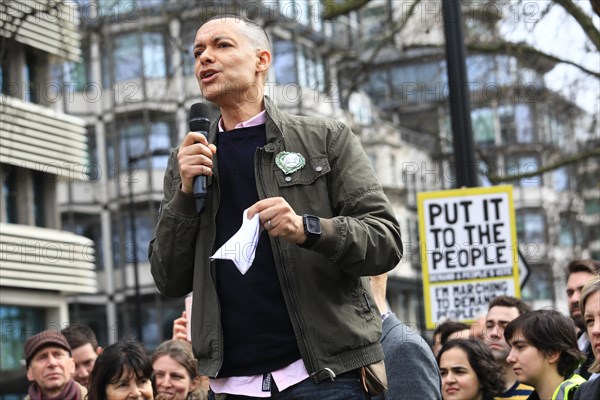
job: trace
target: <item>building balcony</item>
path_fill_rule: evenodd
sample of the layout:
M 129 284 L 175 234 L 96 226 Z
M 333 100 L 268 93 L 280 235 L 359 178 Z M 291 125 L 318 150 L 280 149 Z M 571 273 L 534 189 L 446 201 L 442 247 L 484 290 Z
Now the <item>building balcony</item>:
M 54 291 L 72 294 L 83 293 L 95 293 L 97 289 L 95 266 L 95 253 L 93 240 L 70 233 L 57 230 L 21 225 L 0 223 L 0 287 Z
M 19 167 L 40 171 L 53 175 L 69 179 L 83 180 L 87 179 L 85 171 L 88 161 L 85 122 L 81 119 L 67 115 L 36 104 L 26 102 L 13 97 L 3 96 L 3 100 L 0 104 L 0 114 L 2 118 L 0 125 L 0 162 L 15 165 Z
M 12 38 L 18 42 L 74 62 L 78 62 L 82 56 L 80 46 L 81 42 L 78 24 L 79 20 L 79 14 L 73 2 L 61 2 L 18 0 L 12 0 L 4 3 L 0 9 L 0 19 L 2 23 L 0 27 L 0 37 Z

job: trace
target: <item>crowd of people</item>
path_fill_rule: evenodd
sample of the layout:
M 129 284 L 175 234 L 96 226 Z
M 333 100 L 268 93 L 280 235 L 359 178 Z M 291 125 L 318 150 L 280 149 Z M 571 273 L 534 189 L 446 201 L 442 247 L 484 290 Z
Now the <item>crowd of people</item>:
M 590 260 L 577 260 L 569 266 L 567 282 L 574 281 L 573 273 L 586 274 L 588 280 L 579 281 L 573 289 L 568 285 L 571 317 L 550 309 L 535 310 L 519 299 L 508 296 L 498 296 L 489 305 L 481 337 L 468 325 L 448 320 L 438 326 L 435 334 L 442 338 L 430 348 L 423 337 L 396 318 L 386 302 L 386 274 L 370 278 L 376 305 L 382 314 L 383 334 L 380 340 L 384 351 L 387 386 L 385 394 L 370 396 L 379 400 L 409 399 L 478 400 L 506 399 L 519 400 L 583 400 L 600 398 L 600 347 L 600 263 Z M 188 318 L 184 310 L 182 316 L 173 322 L 173 337 L 159 345 L 153 352 L 148 352 L 137 340 L 125 339 L 103 348 L 99 346 L 94 332 L 86 325 L 75 323 L 60 331 L 44 331 L 30 337 L 23 346 L 28 377 L 31 382 L 26 400 L 58 399 L 97 400 L 155 399 L 160 400 L 202 400 L 218 398 L 210 388 L 209 379 L 199 373 L 198 362 L 187 334 Z M 583 320 L 583 329 L 576 328 L 575 319 Z M 575 273 L 573 265 L 580 265 Z M 314 394 L 314 399 L 324 398 Z
M 218 106 L 220 114 L 206 131 L 190 131 L 171 155 L 164 179 L 164 195 L 149 255 L 152 275 L 159 291 L 168 297 L 181 297 L 193 292 L 192 313 L 175 320 L 173 339 L 163 343 L 151 355 L 136 341 L 123 340 L 101 349 L 92 334 L 71 326 L 64 332 L 42 332 L 26 340 L 25 351 L 30 399 L 91 400 L 157 399 L 190 399 L 245 400 L 271 397 L 278 400 L 331 400 L 402 399 L 485 400 L 497 398 L 554 400 L 585 399 L 598 392 L 598 380 L 583 375 L 599 372 L 600 324 L 598 284 L 583 282 L 598 279 L 585 260 L 569 269 L 568 290 L 571 316 L 580 331 L 579 343 L 574 322 L 553 310 L 531 310 L 519 300 L 505 296 L 493 300 L 483 323 L 471 325 L 447 322 L 436 331 L 435 354 L 417 330 L 397 319 L 386 302 L 387 273 L 397 265 L 403 253 L 400 231 L 393 209 L 358 139 L 344 123 L 330 119 L 284 113 L 263 91 L 272 60 L 271 43 L 262 27 L 237 16 L 220 16 L 206 21 L 197 32 L 194 44 L 195 74 L 204 99 Z M 257 238 L 231 244 L 238 234 L 243 216 L 256 223 Z M 213 256 L 215 248 L 231 253 L 233 261 Z M 582 349 L 593 363 L 589 369 L 579 361 L 585 359 Z M 240 270 L 239 261 L 245 257 L 251 264 Z
M 141 343 L 132 339 L 124 339 L 108 346 L 103 349 L 97 345 L 96 335 L 88 325 L 75 323 L 60 331 L 43 331 L 29 338 L 26 342 L 24 348 L 28 379 L 32 382 L 28 390 L 27 400 L 122 400 L 129 399 L 152 400 L 205 400 L 209 398 L 207 382 L 198 375 L 198 362 L 193 352 L 191 343 L 185 340 L 168 340 L 159 345 L 152 353 L 148 352 Z M 87 347 L 95 350 L 87 352 Z
M 564 400 L 579 399 L 583 400 L 600 398 L 600 380 L 596 379 L 600 374 L 600 262 L 587 259 L 569 262 L 566 270 L 569 317 L 555 310 L 546 309 L 534 310 L 522 300 L 509 296 L 498 296 L 490 302 L 481 336 L 471 326 L 455 321 L 446 321 L 438 325 L 434 333 L 434 347 L 442 378 L 442 399 L 447 400 L 479 400 L 494 399 L 531 400 Z

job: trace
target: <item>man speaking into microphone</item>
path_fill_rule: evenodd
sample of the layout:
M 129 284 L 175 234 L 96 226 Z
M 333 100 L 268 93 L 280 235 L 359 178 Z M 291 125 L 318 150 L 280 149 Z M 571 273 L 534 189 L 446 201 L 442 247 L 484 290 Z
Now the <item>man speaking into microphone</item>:
M 201 375 L 209 376 L 211 388 L 219 399 L 265 398 L 277 395 L 277 399 L 369 399 L 361 376 L 376 370 L 384 356 L 380 345 L 381 319 L 372 296 L 368 277 L 390 271 L 400 260 L 402 249 L 399 227 L 390 205 L 359 142 L 347 126 L 335 120 L 309 116 L 296 116 L 281 112 L 262 90 L 272 61 L 270 41 L 261 27 L 238 16 L 221 17 L 210 19 L 199 28 L 194 41 L 195 75 L 204 98 L 218 106 L 220 113 L 208 129 L 208 137 L 197 131 L 190 131 L 171 157 L 165 174 L 163 207 L 149 251 L 152 273 L 159 290 L 168 297 L 182 297 L 193 291 L 191 336 Z M 253 262 L 243 275 L 230 260 L 209 258 L 239 230 L 245 209 L 249 220 L 257 215 L 262 228 Z M 208 177 L 203 211 L 199 213 L 194 199 L 194 179 L 198 176 Z M 367 385 L 373 393 L 383 389 Z

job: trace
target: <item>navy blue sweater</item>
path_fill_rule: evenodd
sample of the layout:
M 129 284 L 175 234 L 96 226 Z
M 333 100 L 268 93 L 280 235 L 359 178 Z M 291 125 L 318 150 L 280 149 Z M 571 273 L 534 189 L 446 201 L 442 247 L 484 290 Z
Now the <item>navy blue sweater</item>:
M 260 236 L 253 264 L 246 274 L 242 275 L 231 260 L 216 260 L 217 287 L 221 310 L 221 319 L 224 335 L 224 362 L 218 377 L 257 375 L 274 371 L 301 358 L 282 292 L 274 262 L 270 239 L 265 230 Z M 265 124 L 257 126 L 218 133 L 218 153 L 217 162 L 220 193 L 220 201 L 216 219 L 217 232 L 215 249 L 220 247 L 241 227 L 243 211 L 259 200 L 254 171 L 254 155 L 258 148 L 266 144 Z

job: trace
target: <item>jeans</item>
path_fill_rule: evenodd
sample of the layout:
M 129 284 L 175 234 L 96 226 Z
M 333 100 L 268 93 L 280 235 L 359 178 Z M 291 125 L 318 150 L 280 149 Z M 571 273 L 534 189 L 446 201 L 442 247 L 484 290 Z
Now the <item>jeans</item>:
M 333 382 L 328 380 L 315 384 L 308 378 L 286 389 L 282 392 L 278 392 L 277 388 L 273 388 L 270 399 L 277 400 L 370 400 L 370 396 L 365 391 L 357 373 L 339 375 Z M 233 395 L 225 395 L 224 400 L 250 400 L 259 398 L 245 396 Z

